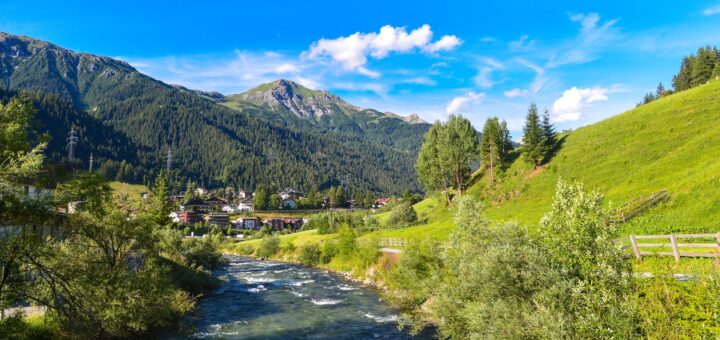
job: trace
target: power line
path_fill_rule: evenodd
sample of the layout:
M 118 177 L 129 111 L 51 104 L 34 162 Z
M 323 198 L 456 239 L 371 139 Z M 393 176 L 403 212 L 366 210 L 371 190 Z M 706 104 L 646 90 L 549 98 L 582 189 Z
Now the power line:
M 72 127 L 71 130 L 68 135 L 67 139 L 68 159 L 69 162 L 73 162 L 75 157 L 75 146 L 76 146 L 78 142 L 78 138 L 76 135 L 77 132 Z

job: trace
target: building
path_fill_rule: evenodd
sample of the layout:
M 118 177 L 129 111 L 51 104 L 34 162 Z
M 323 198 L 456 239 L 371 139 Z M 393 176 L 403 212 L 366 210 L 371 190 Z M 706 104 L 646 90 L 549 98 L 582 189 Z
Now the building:
M 186 211 L 182 211 L 178 212 L 177 216 L 180 222 L 184 223 L 185 224 L 193 224 L 198 223 L 202 221 L 200 214 L 197 212 L 192 210 L 188 210 Z
M 284 189 L 286 190 L 280 192 L 279 194 L 282 200 L 291 199 L 296 200 L 303 196 L 303 192 L 292 190 L 294 189 Z
M 213 196 L 205 200 L 206 203 L 212 207 L 212 209 L 216 210 L 220 210 L 223 206 L 227 205 L 226 201 L 217 197 Z
M 262 221 L 264 225 L 268 226 L 271 230 L 282 230 L 284 227 L 284 223 L 283 218 L 264 218 Z
M 238 196 L 241 200 L 250 199 L 253 197 L 253 191 L 248 189 L 239 189 L 238 194 Z
M 199 198 L 195 197 L 188 200 L 181 205 L 180 206 L 181 210 L 185 211 L 208 212 L 212 210 L 212 206 L 203 200 Z
M 204 219 L 207 224 L 213 226 L 219 226 L 223 227 L 229 225 L 230 223 L 229 215 L 224 213 L 210 213 L 206 215 L 205 215 Z
M 294 231 L 301 229 L 305 221 L 303 219 L 299 218 L 283 218 L 283 222 L 284 228 L 289 228 L 293 230 Z
M 296 209 L 297 205 L 295 199 L 291 198 L 286 198 L 281 201 L 281 205 L 280 208 L 285 209 Z
M 390 202 L 391 198 L 376 198 L 374 202 L 372 207 L 378 209 L 376 208 L 381 208 Z
M 242 200 L 238 203 L 237 210 L 239 211 L 246 212 L 250 212 L 254 211 L 254 202 L 252 198 L 249 198 Z
M 233 224 L 235 229 L 254 230 L 259 230 L 262 226 L 262 225 L 259 219 L 255 217 L 241 217 L 236 220 Z
M 224 205 L 221 210 L 226 213 L 231 214 L 236 212 L 237 211 L 238 211 L 236 206 L 230 205 Z

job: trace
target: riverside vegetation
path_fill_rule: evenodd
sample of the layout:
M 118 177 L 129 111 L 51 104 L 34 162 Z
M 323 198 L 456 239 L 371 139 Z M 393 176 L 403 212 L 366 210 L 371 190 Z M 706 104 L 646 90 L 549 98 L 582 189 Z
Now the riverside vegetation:
M 4 316 L 0 322 L 0 338 L 131 338 L 148 336 L 159 330 L 176 327 L 184 315 L 192 310 L 197 296 L 217 287 L 219 282 L 206 271 L 220 264 L 220 254 L 216 251 L 215 239 L 183 241 L 180 234 L 169 226 L 164 179 L 156 180 L 152 202 L 133 207 L 127 202 L 113 198 L 112 190 L 106 181 L 95 173 L 80 172 L 61 178 L 54 195 L 31 196 L 16 183 L 29 180 L 48 178 L 42 152 L 46 145 L 47 136 L 33 134 L 29 128 L 35 111 L 26 98 L 15 98 L 0 107 L 0 219 L 3 223 L 3 235 L 0 239 L 0 307 Z M 25 320 L 21 311 L 5 316 L 6 308 L 31 304 L 45 309 L 45 315 Z M 77 211 L 71 214 L 57 213 L 57 208 L 75 205 Z

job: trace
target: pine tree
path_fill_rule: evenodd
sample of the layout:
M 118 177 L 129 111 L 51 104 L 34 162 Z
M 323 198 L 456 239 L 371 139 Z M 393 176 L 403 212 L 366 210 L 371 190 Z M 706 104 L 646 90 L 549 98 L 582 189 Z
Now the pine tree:
M 720 80 L 720 62 L 716 62 L 713 72 L 711 76 L 711 80 Z
M 545 108 L 543 115 L 542 114 L 541 126 L 543 133 L 546 159 L 548 154 L 550 154 L 554 149 L 557 143 L 556 132 L 554 128 L 554 124 L 551 123 L 549 111 Z
M 666 90 L 662 82 L 660 82 L 657 87 L 655 96 L 656 98 L 660 98 L 666 95 Z
M 716 50 L 707 46 L 699 48 L 697 55 L 693 61 L 691 77 L 691 83 L 692 87 L 704 84 L 709 80 L 714 68 L 717 56 Z
M 269 201 L 268 194 L 266 186 L 261 184 L 257 186 L 254 197 L 254 201 L 255 209 L 258 210 L 267 210 L 269 205 Z
M 489 182 L 492 186 L 495 180 L 495 172 L 496 168 L 501 166 L 502 160 L 502 153 L 504 141 L 503 134 L 497 117 L 493 118 L 488 118 L 483 129 L 480 146 L 482 161 L 485 167 L 489 172 Z
M 680 69 L 677 75 L 674 76 L 672 81 L 674 89 L 677 92 L 685 90 L 691 88 L 692 61 L 694 57 L 692 56 L 685 56 L 682 61 Z
M 374 197 L 372 193 L 371 192 L 367 192 L 364 199 L 364 207 L 367 208 L 371 208 L 374 202 Z
M 152 209 L 151 215 L 157 226 L 164 227 L 169 225 L 173 222 L 169 216 L 172 210 L 168 197 L 168 192 L 164 174 L 163 174 L 162 170 L 155 181 L 155 183 L 152 189 Z
M 541 163 L 544 156 L 544 144 L 543 131 L 539 121 L 539 117 L 537 107 L 535 103 L 531 103 L 530 107 L 528 108 L 528 112 L 523 130 L 523 154 L 527 162 L 537 168 Z
M 510 163 L 510 155 L 514 148 L 513 141 L 512 143 L 510 132 L 507 125 L 507 122 L 503 120 L 500 124 L 500 129 L 502 137 L 502 143 L 501 154 L 503 159 L 503 163 Z

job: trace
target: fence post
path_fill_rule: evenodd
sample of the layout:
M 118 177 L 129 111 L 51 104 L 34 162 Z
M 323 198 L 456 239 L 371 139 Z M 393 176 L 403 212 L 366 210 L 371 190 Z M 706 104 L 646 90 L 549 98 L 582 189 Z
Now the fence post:
M 670 237 L 670 239 L 672 247 L 674 257 L 676 262 L 679 262 L 680 260 L 680 256 L 676 238 L 675 235 L 671 234 Z
M 715 268 L 716 271 L 720 270 L 720 261 L 718 258 L 719 255 L 720 257 L 720 233 L 717 233 L 716 236 L 716 252 L 714 260 L 714 264 Z
M 632 248 L 636 258 L 638 262 L 643 260 L 639 250 L 634 234 L 629 236 L 630 239 Z

